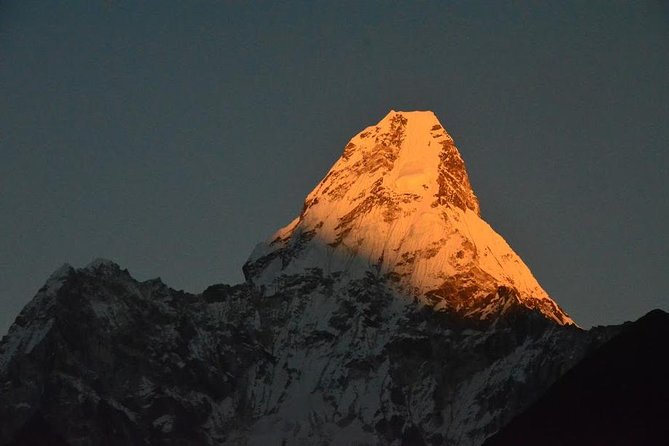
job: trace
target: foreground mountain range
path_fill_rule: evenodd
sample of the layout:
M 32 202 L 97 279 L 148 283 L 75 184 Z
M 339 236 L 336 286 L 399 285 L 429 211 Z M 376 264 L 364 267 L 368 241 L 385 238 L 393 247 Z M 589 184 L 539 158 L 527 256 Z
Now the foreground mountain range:
M 669 339 L 669 314 L 655 309 L 634 323 L 624 324 L 619 334 L 589 355 L 563 376 L 537 401 L 486 442 L 485 446 L 560 445 L 669 445 L 669 425 L 666 421 L 669 410 L 669 362 L 665 358 L 667 352 L 666 343 Z
M 527 267 L 500 236 L 483 221 L 461 157 L 452 140 L 431 112 L 391 112 L 379 123 L 362 131 L 347 145 L 342 156 L 307 199 L 299 217 L 256 248 L 244 267 L 246 282 L 237 286 L 213 285 L 199 295 L 172 290 L 158 279 L 140 282 L 112 261 L 98 260 L 79 270 L 67 265 L 57 270 L 20 314 L 0 344 L 0 444 L 114 445 L 119 444 L 340 445 L 479 445 L 505 426 L 512 430 L 531 414 L 507 424 L 545 394 L 550 407 L 551 385 L 593 360 L 604 376 L 608 366 L 601 353 L 630 332 L 623 326 L 581 330 L 539 285 Z

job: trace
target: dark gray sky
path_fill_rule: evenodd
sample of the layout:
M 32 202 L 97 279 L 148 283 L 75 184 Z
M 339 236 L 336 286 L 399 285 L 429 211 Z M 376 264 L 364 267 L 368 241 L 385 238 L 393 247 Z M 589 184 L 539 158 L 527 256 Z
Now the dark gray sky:
M 666 2 L 501 2 L 307 2 L 303 3 L 64 1 L 0 1 L 0 334 L 56 267 L 65 262 L 81 267 L 97 256 L 114 259 L 141 280 L 158 276 L 175 288 L 199 292 L 212 283 L 242 281 L 241 266 L 255 244 L 298 214 L 305 196 L 336 161 L 348 139 L 392 110 L 432 109 L 455 139 L 466 162 L 486 220 L 503 235 L 528 264 L 544 287 L 582 326 L 633 320 L 656 306 L 669 311 L 669 206 L 667 183 L 669 179 L 669 8 Z

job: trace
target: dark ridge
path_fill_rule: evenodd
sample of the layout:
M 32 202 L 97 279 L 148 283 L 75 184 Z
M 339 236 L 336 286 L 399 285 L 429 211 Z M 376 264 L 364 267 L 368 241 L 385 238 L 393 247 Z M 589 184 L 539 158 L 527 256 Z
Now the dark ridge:
M 485 442 L 484 446 L 510 446 L 541 445 L 546 446 L 571 445 L 605 446 L 624 445 L 669 445 L 669 362 L 667 358 L 667 346 L 669 342 L 669 314 L 659 310 L 654 310 L 635 322 L 626 324 L 621 333 L 592 353 L 561 378 L 535 403 L 515 418 L 504 428 Z
M 56 433 L 51 425 L 46 421 L 41 413 L 38 410 L 17 433 L 13 441 L 6 446 L 70 446 L 61 436 Z

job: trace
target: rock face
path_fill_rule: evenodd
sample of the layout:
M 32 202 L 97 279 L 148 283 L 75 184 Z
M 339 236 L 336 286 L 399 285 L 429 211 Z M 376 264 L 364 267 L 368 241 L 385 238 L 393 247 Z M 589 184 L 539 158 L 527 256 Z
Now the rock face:
M 304 210 L 296 220 L 254 251 L 244 269 L 248 281 L 238 286 L 214 285 L 199 296 L 172 290 L 158 280 L 138 282 L 113 262 L 99 260 L 82 269 L 65 266 L 56 272 L 21 313 L 0 345 L 0 444 L 38 443 L 84 445 L 131 444 L 332 445 L 479 445 L 546 390 L 548 386 L 613 332 L 584 332 L 548 297 L 516 254 L 482 219 L 460 155 L 434 115 L 428 112 L 391 113 L 376 126 L 368 128 L 353 139 L 328 175 L 306 199 Z

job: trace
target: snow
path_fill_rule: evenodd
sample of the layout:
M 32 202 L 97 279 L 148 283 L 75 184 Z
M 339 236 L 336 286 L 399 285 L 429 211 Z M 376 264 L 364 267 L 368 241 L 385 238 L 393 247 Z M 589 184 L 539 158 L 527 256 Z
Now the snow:
M 15 330 L 9 333 L 8 337 L 3 338 L 3 350 L 0 354 L 0 372 L 3 372 L 5 368 L 9 363 L 20 346 L 23 341 L 24 330 Z
M 78 395 L 78 400 L 80 403 L 87 400 L 97 404 L 101 399 L 97 392 L 80 378 L 61 372 L 57 371 L 53 373 L 53 379 L 60 384 L 64 384 L 68 388 L 75 389 Z
M 31 318 L 26 325 L 13 324 L 8 333 L 2 340 L 2 350 L 0 350 L 0 372 L 8 365 L 16 353 L 22 353 L 29 354 L 47 336 L 53 325 L 51 310 L 54 304 L 57 294 L 67 279 L 74 270 L 70 265 L 64 264 L 51 274 L 44 285 L 22 311 L 22 314 L 30 314 Z
M 36 296 L 37 302 L 40 302 L 54 296 L 72 272 L 74 272 L 74 268 L 70 264 L 65 263 L 55 270 L 48 278 L 44 286 Z
M 138 390 L 138 395 L 142 398 L 146 398 L 150 396 L 155 392 L 156 386 L 155 384 L 145 377 L 142 377 Z
M 137 417 L 136 413 L 130 410 L 124 405 L 112 398 L 108 398 L 104 400 L 112 407 L 118 411 L 124 413 L 129 420 L 135 422 Z
M 24 349 L 24 352 L 27 354 L 31 352 L 45 337 L 53 325 L 54 320 L 50 318 L 50 320 L 43 324 L 44 325 L 39 325 L 33 329 L 27 337 L 24 337 L 24 342 L 26 342 L 25 339 L 27 339 L 27 344 Z
M 162 415 L 154 420 L 152 424 L 155 427 L 159 429 L 164 433 L 168 433 L 172 431 L 174 425 L 175 417 L 172 415 Z

